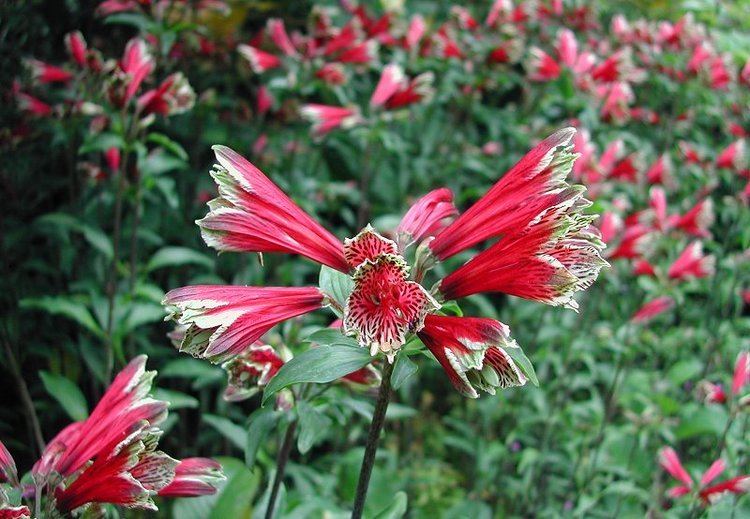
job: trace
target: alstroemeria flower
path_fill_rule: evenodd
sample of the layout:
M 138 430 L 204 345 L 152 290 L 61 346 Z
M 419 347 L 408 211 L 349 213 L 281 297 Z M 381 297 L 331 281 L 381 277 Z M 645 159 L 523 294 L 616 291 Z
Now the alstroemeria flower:
M 137 100 L 137 105 L 142 114 L 146 115 L 154 113 L 166 116 L 183 113 L 189 110 L 193 107 L 195 100 L 195 94 L 186 77 L 182 73 L 178 72 L 169 76 L 156 88 L 148 91 L 141 95 Z
M 156 449 L 162 432 L 159 427 L 167 416 L 167 403 L 147 397 L 156 372 L 145 372 L 146 356 L 140 356 L 129 363 L 116 377 L 87 419 L 70 424 L 49 442 L 31 472 L 34 483 L 39 489 L 33 497 L 47 500 L 51 508 L 64 515 L 85 512 L 87 505 L 107 503 L 129 507 L 157 510 L 152 498 L 155 494 L 189 496 L 214 493 L 216 489 L 213 483 L 223 477 L 220 466 L 211 460 L 204 460 L 203 466 L 212 470 L 191 471 L 192 487 L 182 485 L 176 469 L 183 463 Z M 7 479 L 13 486 L 19 486 L 12 459 L 1 443 L 2 469 Z M 161 492 L 174 484 L 173 490 L 182 488 L 182 492 Z
M 742 494 L 750 490 L 750 476 L 739 476 L 714 485 L 710 485 L 726 468 L 724 461 L 720 459 L 716 460 L 702 475 L 697 485 L 683 466 L 676 452 L 670 447 L 665 447 L 659 451 L 659 463 L 671 476 L 677 480 L 680 484 L 668 490 L 668 495 L 673 498 L 678 498 L 696 491 L 698 497 L 704 505 L 712 504 L 727 492 L 737 495 Z
M 255 73 L 260 74 L 268 70 L 276 68 L 281 66 L 281 60 L 276 56 L 249 45 L 241 44 L 237 48 L 238 52 L 250 63 L 252 69 Z
M 691 278 L 701 278 L 713 275 L 715 268 L 715 258 L 711 255 L 704 255 L 703 250 L 703 244 L 699 241 L 694 241 L 688 245 L 668 269 L 668 275 L 670 279 L 681 280 L 685 280 Z
M 713 224 L 715 218 L 713 208 L 713 202 L 709 197 L 698 202 L 690 209 L 682 215 L 677 214 L 670 217 L 670 226 L 681 230 L 686 233 L 699 238 L 707 238 L 711 236 L 710 228 Z
M 647 181 L 651 184 L 671 184 L 671 179 L 673 167 L 669 155 L 665 153 L 659 156 L 655 162 L 650 166 L 646 172 Z
M 40 84 L 57 83 L 65 83 L 71 80 L 73 76 L 70 72 L 53 65 L 48 64 L 36 59 L 30 59 L 25 62 L 31 72 L 33 79 Z
M 645 303 L 631 318 L 631 322 L 642 324 L 648 322 L 667 311 L 671 310 L 675 305 L 674 300 L 668 296 L 661 296 Z
M 738 139 L 730 144 L 720 152 L 716 159 L 716 167 L 721 168 L 738 170 L 744 164 L 746 153 L 746 147 L 744 139 Z
M 124 85 L 124 92 L 117 94 L 116 102 L 121 105 L 126 104 L 136 94 L 142 83 L 151 73 L 155 67 L 154 59 L 145 41 L 139 38 L 133 38 L 126 45 L 123 56 L 119 63 L 119 72 Z
M 544 140 L 517 163 L 487 194 L 451 223 L 447 224 L 456 214 L 450 191 L 443 189 L 433 191 L 415 203 L 396 230 L 397 242 L 384 237 L 369 226 L 342 244 L 308 216 L 251 164 L 226 147 L 214 147 L 219 161 L 212 174 L 219 185 L 220 197 L 209 204 L 211 211 L 200 223 L 206 243 L 219 249 L 252 252 L 283 252 L 300 254 L 350 276 L 354 285 L 342 309 L 332 296 L 315 287 L 291 288 L 199 286 L 175 289 L 164 298 L 173 319 L 187 328 L 180 349 L 211 360 L 224 360 L 251 350 L 255 342 L 276 323 L 333 304 L 343 316 L 343 333 L 354 337 L 374 355 L 383 352 L 390 362 L 411 336 L 418 335 L 433 353 L 461 393 L 477 397 L 476 388 L 492 392 L 494 388 L 525 384 L 526 377 L 507 351 L 517 347 L 504 324 L 489 319 L 448 317 L 440 315 L 441 302 L 483 292 L 502 292 L 542 302 L 576 308 L 573 294 L 590 286 L 605 263 L 599 255 L 604 246 L 591 224 L 595 216 L 581 214 L 590 204 L 583 196 L 584 188 L 565 183 L 575 157 L 570 150 L 574 129 L 565 129 Z M 435 264 L 493 238 L 497 242 L 427 290 L 421 282 Z M 408 265 L 404 249 L 417 244 L 415 266 Z
M 362 120 L 358 110 L 352 106 L 351 108 L 316 104 L 312 103 L 301 106 L 300 115 L 313 123 L 313 132 L 317 135 L 323 135 L 335 129 L 342 128 L 350 128 L 356 125 Z
M 732 383 L 731 389 L 733 395 L 737 396 L 750 381 L 750 352 L 746 351 L 742 351 L 738 356 L 736 360 Z
M 224 393 L 224 398 L 229 401 L 238 401 L 246 399 L 252 396 L 265 386 L 278 371 L 285 362 L 273 347 L 259 342 L 255 342 L 243 352 L 222 365 L 228 376 L 227 388 Z

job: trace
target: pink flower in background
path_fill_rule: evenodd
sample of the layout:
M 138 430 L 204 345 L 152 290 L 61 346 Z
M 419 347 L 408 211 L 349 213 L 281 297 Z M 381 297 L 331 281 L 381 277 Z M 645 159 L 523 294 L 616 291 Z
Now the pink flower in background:
M 272 95 L 266 86 L 260 86 L 257 93 L 256 100 L 256 107 L 257 111 L 261 116 L 269 112 L 273 106 L 274 100 Z
M 182 73 L 178 72 L 169 76 L 156 88 L 148 91 L 141 95 L 137 100 L 137 106 L 143 115 L 147 115 L 152 113 L 167 116 L 186 112 L 192 108 L 195 102 L 195 93 L 185 77 Z
M 424 19 L 421 15 L 417 14 L 411 18 L 404 40 L 404 46 L 410 50 L 416 49 L 423 37 L 426 31 L 426 25 Z
M 715 218 L 712 199 L 706 198 L 697 203 L 683 215 L 674 215 L 670 217 L 670 225 L 675 228 L 679 229 L 688 234 L 700 238 L 708 238 L 711 236 L 710 227 L 713 225 Z
M 346 129 L 350 128 L 358 124 L 361 120 L 361 116 L 356 108 L 349 108 L 316 104 L 311 103 L 302 106 L 299 113 L 306 119 L 313 123 L 313 132 L 317 135 L 323 135 L 333 130 L 341 128 Z
M 750 352 L 744 351 L 738 355 L 735 365 L 731 389 L 733 395 L 739 395 L 742 390 L 750 381 Z
M 692 278 L 701 278 L 713 275 L 715 267 L 715 258 L 710 255 L 706 256 L 703 252 L 703 247 L 701 241 L 694 241 L 687 246 L 676 260 L 672 264 L 669 268 L 668 275 L 670 279 L 679 280 L 684 280 Z
M 633 266 L 633 274 L 637 276 L 656 276 L 656 271 L 654 266 L 648 261 L 644 259 L 635 259 Z
M 276 18 L 272 18 L 267 21 L 266 28 L 267 32 L 278 49 L 288 56 L 295 56 L 297 52 L 293 44 L 286 31 L 283 20 Z
M 528 66 L 529 72 L 529 78 L 533 81 L 544 82 L 551 81 L 559 77 L 562 69 L 555 59 L 538 47 L 531 47 Z
M 654 163 L 650 166 L 646 172 L 646 178 L 650 184 L 671 184 L 673 167 L 669 155 L 665 153 L 659 156 Z
M 402 89 L 407 85 L 406 78 L 402 69 L 399 65 L 391 64 L 384 67 L 379 80 L 370 99 L 370 106 L 375 107 L 382 106 L 398 91 Z
M 739 476 L 714 485 L 710 485 L 726 468 L 724 461 L 720 459 L 716 460 L 702 475 L 697 486 L 683 466 L 676 452 L 670 447 L 664 447 L 659 452 L 659 463 L 679 484 L 668 490 L 668 495 L 672 498 L 678 498 L 696 491 L 699 498 L 704 505 L 712 504 L 716 500 L 726 493 L 731 493 L 737 495 L 742 494 L 750 490 L 750 476 Z
M 83 68 L 87 66 L 88 62 L 87 55 L 87 45 L 85 40 L 80 31 L 73 31 L 65 35 L 65 43 L 67 51 L 79 67 Z
M 26 63 L 31 72 L 34 81 L 41 84 L 56 83 L 65 83 L 71 80 L 73 76 L 70 72 L 60 68 L 35 59 L 28 59 Z
M 331 85 L 341 85 L 346 84 L 347 78 L 344 67 L 341 63 L 327 63 L 317 70 L 315 74 L 318 78 Z
M 133 38 L 127 44 L 123 56 L 119 63 L 119 69 L 124 87 L 124 92 L 116 94 L 119 96 L 115 99 L 116 104 L 121 106 L 127 104 L 129 100 L 133 98 L 139 89 L 144 80 L 150 75 L 154 68 L 154 60 L 145 41 L 139 38 Z
M 676 305 L 673 299 L 667 296 L 660 296 L 646 303 L 631 317 L 631 321 L 639 324 L 648 322 L 654 318 L 672 309 Z
M 241 56 L 245 58 L 250 64 L 252 69 L 255 73 L 260 74 L 266 71 L 277 68 L 281 66 L 281 60 L 276 56 L 249 45 L 244 44 L 240 44 L 237 49 Z
M 718 168 L 731 169 L 739 169 L 744 164 L 746 153 L 746 147 L 744 139 L 739 139 L 733 142 L 720 152 L 716 159 L 716 165 Z

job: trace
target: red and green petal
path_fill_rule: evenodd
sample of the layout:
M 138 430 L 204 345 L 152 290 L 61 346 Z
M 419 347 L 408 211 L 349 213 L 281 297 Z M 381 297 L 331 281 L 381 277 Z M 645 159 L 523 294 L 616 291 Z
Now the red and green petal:
M 519 347 L 510 336 L 508 326 L 493 319 L 428 315 L 418 336 L 442 366 L 455 388 L 464 395 L 473 398 L 478 398 L 477 388 L 493 395 L 497 388 L 505 388 L 525 385 L 527 378 L 505 350 Z
M 396 353 L 406 341 L 407 334 L 419 331 L 422 328 L 425 316 L 439 307 L 437 303 L 421 285 L 407 280 L 408 268 L 404 260 L 399 256 L 384 254 L 373 260 L 367 260 L 358 267 L 354 275 L 355 287 L 348 299 L 344 314 L 344 333 L 355 336 L 361 345 L 370 349 L 372 356 L 381 351 L 392 361 Z

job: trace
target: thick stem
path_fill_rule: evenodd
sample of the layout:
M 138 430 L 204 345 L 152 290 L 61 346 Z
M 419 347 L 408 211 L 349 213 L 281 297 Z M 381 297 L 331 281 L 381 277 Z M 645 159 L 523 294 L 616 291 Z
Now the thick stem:
M 374 412 L 368 435 L 363 461 L 360 472 L 351 519 L 361 519 L 363 514 L 367 493 L 376 455 L 380 434 L 383 427 L 391 393 L 391 377 L 395 363 L 386 362 L 383 368 L 382 375 L 382 379 Z
M 276 471 L 271 492 L 265 514 L 265 519 L 272 519 L 274 514 L 275 504 L 282 481 L 284 477 L 285 468 L 289 458 L 294 441 L 295 433 L 298 421 L 294 420 L 288 427 L 282 444 L 277 456 L 277 460 Z

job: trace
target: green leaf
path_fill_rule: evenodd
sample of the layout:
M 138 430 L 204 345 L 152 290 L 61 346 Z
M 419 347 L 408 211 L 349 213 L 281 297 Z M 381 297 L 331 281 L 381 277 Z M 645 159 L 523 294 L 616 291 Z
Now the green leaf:
M 728 416 L 725 410 L 719 406 L 700 407 L 693 405 L 684 405 L 681 414 L 683 419 L 675 431 L 675 437 L 679 440 L 683 440 L 700 436 L 706 436 L 711 435 L 715 437 L 719 437 L 724 429 Z
M 344 308 L 347 300 L 353 289 L 354 283 L 351 277 L 327 266 L 323 266 L 320 271 L 319 282 L 320 289 L 332 299 L 340 308 Z M 341 317 L 339 310 L 334 308 L 335 313 Z
M 300 401 L 297 405 L 297 411 L 299 419 L 299 426 L 297 446 L 300 453 L 305 454 L 319 441 L 325 436 L 332 424 L 332 420 L 323 414 L 308 402 Z
M 226 418 L 210 414 L 205 414 L 201 416 L 204 421 L 209 424 L 240 450 L 244 450 L 245 446 L 245 429 Z
M 199 404 L 198 400 L 194 397 L 181 392 L 159 388 L 156 388 L 153 392 L 153 397 L 159 400 L 165 401 L 169 403 L 169 409 L 173 410 L 185 408 L 197 408 Z
M 125 142 L 121 136 L 110 132 L 102 132 L 104 133 L 95 134 L 88 138 L 86 140 L 79 148 L 78 153 L 83 154 L 94 152 L 103 152 L 111 148 L 125 149 Z
M 93 247 L 102 253 L 106 258 L 111 259 L 113 256 L 113 247 L 110 238 L 101 230 L 97 228 L 83 223 L 71 215 L 63 213 L 49 213 L 38 218 L 35 222 L 41 225 L 50 225 L 59 227 L 67 230 L 81 233 L 86 241 Z
M 539 385 L 538 379 L 532 364 L 520 347 L 510 347 L 504 349 L 518 366 L 527 378 L 531 381 L 533 385 L 538 387 Z
M 90 312 L 84 304 L 75 300 L 61 296 L 44 296 L 46 297 L 24 299 L 20 301 L 21 308 L 38 309 L 42 310 L 54 315 L 58 315 L 66 317 L 76 322 L 96 335 L 104 338 L 105 334 Z
M 178 247 L 168 246 L 160 249 L 152 256 L 146 267 L 148 271 L 166 267 L 175 267 L 190 264 L 203 266 L 209 269 L 213 268 L 214 263 L 212 259 L 205 255 L 185 247 Z
M 88 407 L 85 397 L 76 384 L 63 376 L 49 373 L 41 370 L 39 373 L 43 384 L 48 394 L 54 398 L 74 421 L 80 421 L 85 420 L 88 416 Z
M 153 132 L 148 135 L 147 141 L 155 143 L 161 146 L 176 156 L 186 162 L 189 158 L 187 153 L 181 145 L 164 134 Z
M 699 377 L 703 368 L 703 363 L 697 359 L 685 359 L 673 365 L 669 370 L 666 377 L 676 386 L 678 386 L 689 380 Z
M 363 367 L 371 361 L 371 357 L 366 349 L 344 345 L 332 345 L 313 348 L 298 355 L 282 366 L 266 387 L 263 394 L 263 405 L 274 394 L 284 388 L 301 382 L 324 383 L 331 382 Z
M 261 444 L 275 426 L 281 415 L 282 414 L 272 408 L 258 408 L 248 417 L 248 423 L 245 446 L 245 465 L 252 468 L 255 464 L 257 453 Z
M 406 492 L 400 491 L 395 494 L 393 501 L 383 510 L 373 517 L 375 519 L 400 519 L 406 514 L 408 502 Z
M 359 345 L 354 338 L 344 335 L 340 329 L 330 328 L 323 328 L 325 329 L 318 330 L 309 335 L 306 340 L 319 345 L 344 345 L 352 347 L 359 348 Z
M 105 18 L 104 23 L 108 25 L 110 24 L 127 25 L 131 26 L 142 32 L 153 32 L 149 29 L 154 28 L 155 24 L 147 17 L 139 13 L 129 13 L 125 12 L 123 13 L 117 13 L 109 15 Z
M 398 390 L 406 380 L 417 372 L 418 367 L 414 362 L 410 360 L 408 356 L 402 354 L 397 357 L 396 364 L 394 367 L 391 384 L 394 390 Z

